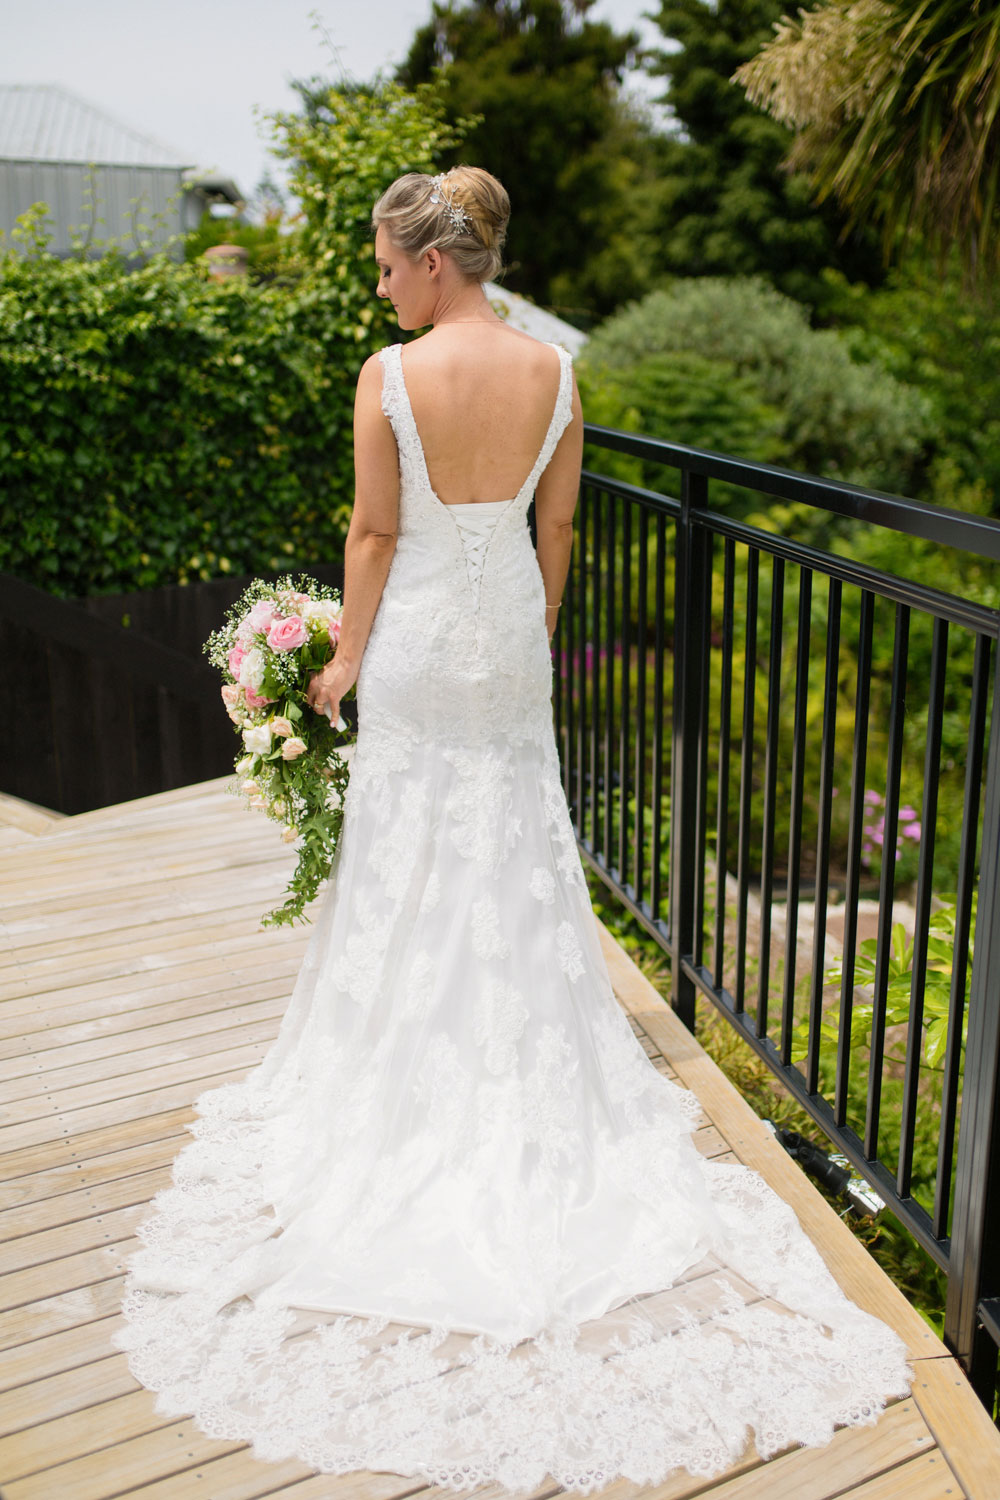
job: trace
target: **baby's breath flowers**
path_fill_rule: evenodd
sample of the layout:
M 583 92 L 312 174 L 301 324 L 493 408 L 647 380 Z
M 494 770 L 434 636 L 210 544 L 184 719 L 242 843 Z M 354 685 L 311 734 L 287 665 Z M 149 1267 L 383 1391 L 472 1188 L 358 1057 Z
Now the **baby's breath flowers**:
M 336 726 L 310 708 L 306 695 L 311 676 L 333 658 L 339 636 L 342 605 L 336 592 L 305 576 L 285 576 L 272 585 L 255 579 L 227 613 L 225 624 L 204 643 L 209 659 L 224 672 L 222 696 L 227 713 L 241 737 L 241 752 L 236 761 L 234 790 L 281 825 L 284 842 L 299 842 L 298 862 L 282 904 L 261 919 L 264 926 L 307 920 L 303 912 L 330 871 L 343 820 L 343 798 L 350 770 L 341 750 L 353 739 L 342 719 Z

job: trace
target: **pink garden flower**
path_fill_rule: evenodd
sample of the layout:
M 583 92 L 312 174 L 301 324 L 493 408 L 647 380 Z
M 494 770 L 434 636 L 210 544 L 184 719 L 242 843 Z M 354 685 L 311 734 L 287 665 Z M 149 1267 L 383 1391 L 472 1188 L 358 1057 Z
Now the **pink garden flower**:
M 234 678 L 239 678 L 240 667 L 245 657 L 246 652 L 242 644 L 238 643 L 228 652 L 228 662 L 230 671 Z
M 328 634 L 332 645 L 336 648 L 339 641 L 341 630 L 341 623 L 339 619 L 331 619 L 328 625 Z
M 277 620 L 270 626 L 267 636 L 267 645 L 276 651 L 288 651 L 296 649 L 303 645 L 308 638 L 308 629 L 304 621 L 297 615 L 292 615 L 284 619 Z
M 244 687 L 247 705 L 252 709 L 257 709 L 262 708 L 276 700 L 257 694 L 251 687 Z

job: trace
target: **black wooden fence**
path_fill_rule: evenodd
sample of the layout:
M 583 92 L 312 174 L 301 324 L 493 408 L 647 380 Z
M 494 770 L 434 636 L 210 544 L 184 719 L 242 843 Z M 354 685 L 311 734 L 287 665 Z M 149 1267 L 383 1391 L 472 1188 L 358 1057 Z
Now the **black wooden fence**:
M 961 1360 L 985 1403 L 994 1409 L 1000 1329 L 1000 758 L 997 609 L 863 565 L 835 551 L 838 527 L 872 524 L 947 548 L 973 571 L 1000 560 L 1000 523 L 628 434 L 587 428 L 589 443 L 638 458 L 676 493 L 667 496 L 585 470 L 572 565 L 555 643 L 556 718 L 565 785 L 584 858 L 670 957 L 674 1009 L 693 1028 L 697 994 L 708 998 L 764 1060 L 948 1275 L 945 1341 Z M 763 513 L 776 501 L 805 503 L 814 518 L 830 517 L 831 546 L 809 545 L 734 518 L 733 485 Z M 827 927 L 842 919 L 842 963 L 832 976 Z M 858 942 L 861 897 L 875 934 L 867 946 Z M 916 865 L 903 890 L 897 881 L 897 851 Z M 730 500 L 728 511 L 709 505 L 716 484 Z
M 222 579 L 182 586 L 80 600 L 61 600 L 8 575 L 0 575 L 0 689 L 10 725 L 0 775 L 0 790 L 69 815 L 196 782 L 231 771 L 237 743 L 220 701 L 221 676 L 202 653 L 202 644 L 249 580 L 245 578 Z M 342 568 L 322 565 L 309 570 L 316 580 L 341 586 Z

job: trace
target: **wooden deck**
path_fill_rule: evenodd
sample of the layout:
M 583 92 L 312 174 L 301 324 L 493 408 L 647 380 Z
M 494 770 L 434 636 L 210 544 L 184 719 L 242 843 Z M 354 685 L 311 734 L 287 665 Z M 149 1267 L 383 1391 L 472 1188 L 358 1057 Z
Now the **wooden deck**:
M 187 1421 L 164 1421 L 107 1340 L 119 1321 L 122 1265 L 150 1194 L 166 1183 L 196 1096 L 207 1087 L 240 1077 L 258 1060 L 274 1034 L 307 938 L 307 929 L 259 931 L 258 916 L 281 890 L 291 857 L 271 826 L 211 783 L 63 820 L 0 797 L 0 876 L 5 910 L 0 945 L 0 1488 L 3 1500 L 195 1500 L 244 1500 L 267 1495 L 303 1500 L 379 1500 L 430 1492 L 420 1482 L 386 1474 L 319 1477 L 300 1464 L 257 1463 L 245 1447 L 207 1440 Z M 913 1394 L 887 1410 L 875 1427 L 844 1429 L 823 1450 L 793 1449 L 764 1465 L 751 1450 L 729 1474 L 708 1482 L 682 1474 L 652 1491 L 617 1483 L 604 1495 L 723 1500 L 961 1500 L 1000 1500 L 1000 1438 L 951 1357 L 606 933 L 601 933 L 617 993 L 654 1064 L 699 1094 L 705 1113 L 697 1141 L 707 1154 L 737 1157 L 761 1172 L 792 1205 L 848 1294 L 899 1329 L 917 1363 Z

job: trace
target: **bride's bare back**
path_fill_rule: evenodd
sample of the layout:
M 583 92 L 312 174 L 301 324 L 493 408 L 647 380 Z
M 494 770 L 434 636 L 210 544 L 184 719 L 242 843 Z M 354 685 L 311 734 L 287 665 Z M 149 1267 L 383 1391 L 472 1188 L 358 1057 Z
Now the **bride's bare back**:
M 531 469 L 547 433 L 559 385 L 560 367 L 556 350 L 498 322 L 472 326 L 456 322 L 442 325 L 403 350 L 403 367 L 414 418 L 422 441 L 431 487 L 444 504 L 507 501 L 516 495 Z

